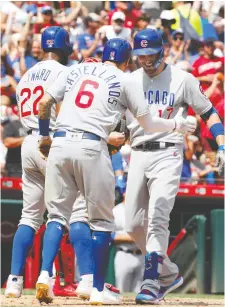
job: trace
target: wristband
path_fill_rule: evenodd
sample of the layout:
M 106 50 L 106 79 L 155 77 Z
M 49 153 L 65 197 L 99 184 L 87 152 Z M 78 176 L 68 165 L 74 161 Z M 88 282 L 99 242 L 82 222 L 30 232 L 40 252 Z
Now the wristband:
M 219 145 L 218 147 L 218 151 L 224 151 L 225 149 L 225 145 Z
M 216 137 L 220 135 L 224 135 L 224 125 L 223 127 L 222 123 L 215 123 L 217 124 L 213 124 L 210 129 L 209 129 L 214 138 L 216 139 Z
M 116 234 L 115 232 L 111 232 L 111 240 L 114 241 Z
M 43 136 L 49 136 L 49 131 L 50 119 L 39 119 L 41 118 L 38 119 L 39 123 L 39 134 Z
M 216 114 L 217 112 L 215 108 L 213 107 L 205 113 L 199 116 L 204 120 L 202 121 L 205 121 L 206 122 L 210 117 L 212 114 Z

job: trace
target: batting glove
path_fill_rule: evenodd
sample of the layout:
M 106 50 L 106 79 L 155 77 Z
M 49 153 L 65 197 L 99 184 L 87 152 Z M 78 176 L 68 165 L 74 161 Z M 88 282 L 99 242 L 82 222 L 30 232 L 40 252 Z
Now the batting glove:
M 224 175 L 224 171 L 225 155 L 225 145 L 220 145 L 218 148 L 217 154 L 216 157 L 216 161 L 215 166 L 218 167 L 218 172 L 220 176 L 223 176 Z
M 178 112 L 177 114 L 174 118 L 175 122 L 175 126 L 174 131 L 178 132 L 183 134 L 192 133 L 196 130 L 197 125 L 197 121 L 195 117 L 191 116 L 189 116 L 185 119 L 182 114 L 182 113 L 184 109 L 185 108 L 181 107 Z

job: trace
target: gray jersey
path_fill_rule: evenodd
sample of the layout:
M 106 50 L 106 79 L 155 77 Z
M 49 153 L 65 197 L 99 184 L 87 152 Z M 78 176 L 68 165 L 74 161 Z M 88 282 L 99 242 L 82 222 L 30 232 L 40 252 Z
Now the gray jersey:
M 130 110 L 135 117 L 141 116 L 149 112 L 148 105 L 144 103 L 144 95 L 141 86 L 136 84 L 136 80 L 130 75 L 125 74 L 113 65 L 101 63 L 82 63 L 84 64 L 74 65 L 70 67 L 68 72 L 60 74 L 58 80 L 46 91 L 58 102 L 63 101 L 56 123 L 56 129 L 59 130 L 65 129 L 71 131 L 81 130 L 94 133 L 106 140 L 110 132 L 114 130 L 127 108 Z
M 196 113 L 201 115 L 208 111 L 213 106 L 209 100 L 204 94 L 201 88 L 199 81 L 190 74 L 171 65 L 167 65 L 163 72 L 153 78 L 149 78 L 142 68 L 132 73 L 132 76 L 135 77 L 136 82 L 140 84 L 144 93 L 146 103 L 149 107 L 151 114 L 168 119 L 174 118 L 181 106 L 185 106 L 184 117 L 187 117 L 187 109 L 190 105 Z M 183 138 L 182 134 L 175 132 L 169 132 L 153 133 L 146 135 L 136 119 L 127 111 L 127 123 L 131 133 L 131 142 L 132 146 L 136 146 L 146 141 L 161 141 L 166 142 L 181 143 L 183 142 Z
M 38 103 L 43 96 L 45 91 L 48 87 L 54 83 L 60 72 L 68 68 L 53 60 L 47 60 L 38 63 L 28 70 L 24 75 L 20 81 L 17 87 L 16 92 L 17 101 L 19 109 L 21 121 L 23 126 L 28 129 L 39 129 L 38 122 Z M 53 107 L 51 113 L 50 128 L 52 129 L 54 127 L 56 118 L 56 112 L 55 107 Z

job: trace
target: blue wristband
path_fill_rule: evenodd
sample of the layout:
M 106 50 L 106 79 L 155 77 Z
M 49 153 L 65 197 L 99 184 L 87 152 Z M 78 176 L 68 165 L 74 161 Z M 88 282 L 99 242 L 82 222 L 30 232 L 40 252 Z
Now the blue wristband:
M 218 146 L 218 151 L 224 151 L 225 149 L 225 145 L 222 145 Z
M 40 135 L 45 136 L 49 136 L 49 131 L 50 119 L 40 119 L 39 117 L 39 131 Z
M 224 125 L 223 127 L 222 123 L 215 123 L 217 124 L 213 124 L 210 129 L 209 129 L 214 138 L 217 139 L 215 138 L 219 135 L 224 135 Z
M 111 232 L 111 240 L 114 241 L 116 234 L 115 232 Z

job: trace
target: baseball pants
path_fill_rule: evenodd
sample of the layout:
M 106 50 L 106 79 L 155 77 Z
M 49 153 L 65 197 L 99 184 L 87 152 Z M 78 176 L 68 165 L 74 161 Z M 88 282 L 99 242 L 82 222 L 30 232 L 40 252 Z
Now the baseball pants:
M 136 244 L 145 255 L 146 251 L 150 253 L 154 251 L 163 256 L 164 259 L 160 281 L 165 286 L 169 284 L 175 279 L 178 274 L 178 267 L 170 261 L 167 255 L 168 242 L 170 233 L 168 229 L 170 217 L 170 213 L 174 205 L 176 195 L 178 191 L 183 160 L 183 148 L 180 144 L 173 147 L 152 151 L 148 151 L 132 150 L 127 184 L 125 209 L 126 223 L 126 230 L 134 239 Z
M 69 228 L 69 224 L 75 201 L 79 195 L 78 190 L 83 195 L 86 201 L 88 217 L 92 230 L 103 231 L 114 231 L 114 219 L 112 211 L 115 199 L 114 191 L 115 181 L 110 158 L 106 142 L 102 140 L 100 141 L 85 139 L 80 139 L 80 133 L 73 133 L 67 132 L 66 137 L 54 137 L 47 162 L 45 188 L 45 199 L 47 208 L 49 213 L 48 218 L 48 222 L 53 221 L 57 221 Z
M 22 178 L 23 204 L 22 215 L 20 220 L 19 225 L 26 225 L 31 227 L 37 231 L 43 222 L 43 215 L 46 210 L 44 200 L 45 171 L 46 162 L 42 159 L 38 150 L 38 137 L 35 135 L 28 135 L 24 140 L 21 150 L 22 164 Z

